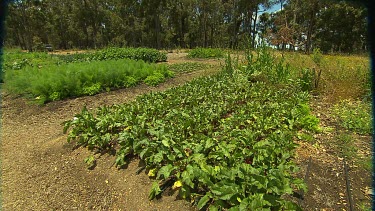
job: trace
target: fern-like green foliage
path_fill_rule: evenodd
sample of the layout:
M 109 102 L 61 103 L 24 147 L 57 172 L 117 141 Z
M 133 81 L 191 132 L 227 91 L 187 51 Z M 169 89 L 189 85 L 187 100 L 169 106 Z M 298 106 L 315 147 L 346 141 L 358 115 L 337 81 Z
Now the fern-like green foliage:
M 93 95 L 105 90 L 127 87 L 133 86 L 151 76 L 146 83 L 154 86 L 164 81 L 169 77 L 173 77 L 173 73 L 167 69 L 166 65 L 150 64 L 143 61 L 138 61 L 127 59 L 120 60 L 98 61 L 93 61 L 89 63 L 74 63 L 62 65 L 54 65 L 43 68 L 33 67 L 28 66 L 21 70 L 10 70 L 5 73 L 5 88 L 8 92 L 18 94 L 30 96 L 41 103 L 85 95 Z

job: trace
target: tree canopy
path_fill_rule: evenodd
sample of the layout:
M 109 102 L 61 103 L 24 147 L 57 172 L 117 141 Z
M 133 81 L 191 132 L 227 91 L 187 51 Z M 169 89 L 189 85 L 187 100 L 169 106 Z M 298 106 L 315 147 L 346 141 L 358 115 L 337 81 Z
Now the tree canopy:
M 8 15 L 5 22 L 7 35 L 5 45 L 10 46 L 17 46 L 31 51 L 43 48 L 44 44 L 52 44 L 56 49 L 87 48 L 99 48 L 111 46 L 149 47 L 161 49 L 172 48 L 214 47 L 227 48 L 239 48 L 249 44 L 254 48 L 262 42 L 282 49 L 310 51 L 314 48 L 319 48 L 325 52 L 359 52 L 367 50 L 366 8 L 362 5 L 351 2 L 316 0 L 169 0 L 61 0 L 57 1 L 49 0 L 18 0 L 8 4 Z M 280 5 L 280 11 L 273 13 L 263 12 L 275 5 Z

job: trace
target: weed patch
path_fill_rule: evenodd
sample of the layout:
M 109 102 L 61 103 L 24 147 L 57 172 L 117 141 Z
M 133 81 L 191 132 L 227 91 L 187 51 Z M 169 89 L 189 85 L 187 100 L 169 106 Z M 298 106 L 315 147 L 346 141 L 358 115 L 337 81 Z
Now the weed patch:
M 360 134 L 364 135 L 368 135 L 372 134 L 372 125 L 371 106 L 368 102 L 356 101 L 344 100 L 337 104 L 333 108 L 333 114 L 340 126 L 350 131 Z

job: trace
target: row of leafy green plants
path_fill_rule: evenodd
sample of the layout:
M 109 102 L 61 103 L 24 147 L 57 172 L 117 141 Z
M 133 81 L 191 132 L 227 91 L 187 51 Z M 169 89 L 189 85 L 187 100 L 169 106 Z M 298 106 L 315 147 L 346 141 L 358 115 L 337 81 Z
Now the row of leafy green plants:
M 107 48 L 102 50 L 96 51 L 92 53 L 82 54 L 59 55 L 55 55 L 63 61 L 67 63 L 75 62 L 90 61 L 95 61 L 112 60 L 123 59 L 142 60 L 146 62 L 154 63 L 159 62 L 164 62 L 168 59 L 166 53 L 162 53 L 155 49 L 145 48 Z
M 56 65 L 47 66 L 42 68 L 28 66 L 20 70 L 16 70 L 6 71 L 4 89 L 11 93 L 24 95 L 41 103 L 86 95 L 93 95 L 103 91 L 107 91 L 120 88 L 130 87 L 143 82 L 149 85 L 154 86 L 165 81 L 166 78 L 173 77 L 174 73 L 168 70 L 166 65 L 160 64 L 150 64 L 143 61 L 136 61 L 128 59 L 123 59 L 119 60 L 95 61 L 88 63 L 73 63 L 56 66 Z
M 293 161 L 295 145 L 294 140 L 301 134 L 310 131 L 319 131 L 318 119 L 311 114 L 307 103 L 309 98 L 308 93 L 302 91 L 303 81 L 297 78 L 293 81 L 287 72 L 289 68 L 281 63 L 271 63 L 276 60 L 263 50 L 255 56 L 247 56 L 251 60 L 247 66 L 234 61 L 228 56 L 224 70 L 217 75 L 198 79 L 179 87 L 173 88 L 166 91 L 139 96 L 135 101 L 127 104 L 100 107 L 94 114 L 85 108 L 71 120 L 64 122 L 64 132 L 69 134 L 68 141 L 75 141 L 77 145 L 84 146 L 96 151 L 111 149 L 117 149 L 116 164 L 121 167 L 127 163 L 135 156 L 143 160 L 149 176 L 155 179 L 148 198 L 154 198 L 170 187 L 202 210 L 294 210 L 299 209 L 297 204 L 287 200 L 283 197 L 306 187 L 302 180 L 294 177 L 294 173 L 299 170 Z
M 34 67 L 39 67 L 39 68 L 47 66 L 63 64 L 67 63 L 80 62 L 100 61 L 109 60 L 127 59 L 138 60 L 142 60 L 149 63 L 164 62 L 167 60 L 167 55 L 155 49 L 143 48 L 109 48 L 91 52 L 83 53 L 65 54 L 67 55 L 59 54 L 49 54 L 45 52 L 24 52 L 12 50 L 6 51 L 4 55 L 4 61 L 3 70 L 19 70 L 29 66 Z

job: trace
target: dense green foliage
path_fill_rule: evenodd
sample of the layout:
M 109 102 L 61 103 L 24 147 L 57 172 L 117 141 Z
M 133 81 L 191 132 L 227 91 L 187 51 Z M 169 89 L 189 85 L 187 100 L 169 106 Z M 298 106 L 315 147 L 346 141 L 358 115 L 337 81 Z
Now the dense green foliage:
M 165 65 L 148 64 L 143 61 L 137 61 L 126 59 L 120 60 L 94 61 L 87 63 L 78 63 L 58 65 L 51 65 L 42 68 L 27 66 L 21 70 L 16 70 L 6 71 L 4 89 L 11 93 L 29 95 L 42 103 L 57 100 L 85 95 L 93 95 L 105 90 L 134 86 L 138 83 L 143 81 L 151 85 L 156 85 L 164 80 L 164 78 L 173 76 L 172 72 L 167 70 Z M 156 76 L 157 80 L 149 79 Z
M 191 58 L 220 58 L 224 57 L 224 53 L 221 49 L 203 48 L 197 48 L 190 50 L 188 53 L 188 57 Z
M 117 149 L 116 165 L 121 166 L 129 162 L 129 157 L 135 155 L 144 160 L 149 176 L 156 179 L 150 191 L 150 199 L 154 198 L 169 186 L 178 191 L 183 198 L 189 199 L 197 205 L 199 209 L 207 209 L 214 210 L 230 208 L 237 210 L 252 210 L 297 209 L 297 205 L 285 200 L 282 196 L 293 193 L 293 191 L 305 187 L 302 181 L 293 177 L 293 173 L 297 171 L 297 166 L 292 160 L 296 145 L 293 141 L 297 134 L 307 130 L 318 131 L 318 119 L 310 114 L 307 93 L 301 91 L 299 84 L 284 78 L 288 76 L 278 74 L 281 64 L 274 66 L 261 66 L 256 72 L 250 68 L 238 69 L 234 67 L 227 69 L 215 76 L 197 79 L 180 87 L 173 88 L 164 92 L 152 93 L 140 96 L 135 101 L 128 104 L 101 107 L 94 114 L 85 108 L 71 120 L 65 122 L 64 131 L 69 133 L 68 140 L 92 149 L 102 150 L 110 148 Z M 264 72 L 273 78 L 266 82 L 254 79 L 254 75 Z M 265 52 L 260 52 L 256 64 L 264 59 Z
M 43 50 L 46 43 L 51 44 L 55 49 L 88 48 L 100 48 L 111 46 L 151 47 L 156 48 L 190 48 L 201 47 L 224 48 L 239 48 L 250 41 L 253 48 L 262 41 L 282 49 L 297 47 L 308 52 L 317 47 L 326 52 L 334 51 L 353 52 L 366 51 L 367 34 L 366 29 L 366 10 L 363 6 L 348 1 L 286 0 L 208 0 L 204 1 L 188 0 L 129 0 L 125 1 L 115 0 L 108 1 L 98 0 L 94 1 L 64 0 L 57 1 L 49 0 L 24 0 L 22 1 L 11 1 L 6 22 L 7 36 L 4 43 L 8 46 L 19 46 L 23 49 L 32 50 Z M 273 10 L 282 10 L 271 14 L 263 11 L 274 6 Z

